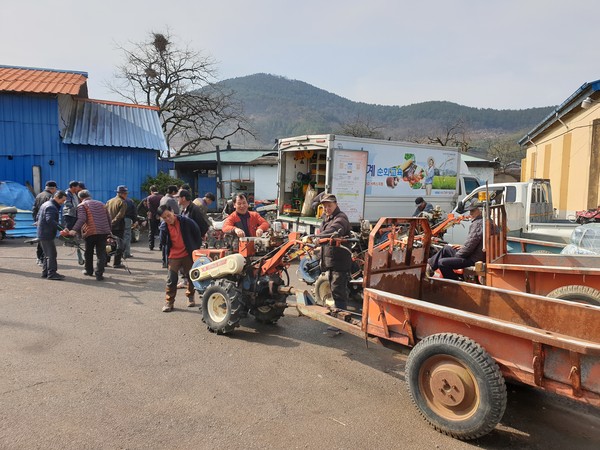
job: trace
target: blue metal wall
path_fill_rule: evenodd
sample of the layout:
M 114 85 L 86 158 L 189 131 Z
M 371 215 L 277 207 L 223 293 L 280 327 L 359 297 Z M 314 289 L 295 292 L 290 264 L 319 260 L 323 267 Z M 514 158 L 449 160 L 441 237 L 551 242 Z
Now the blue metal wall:
M 70 180 L 83 180 L 95 199 L 105 201 L 114 196 L 116 187 L 121 184 L 127 185 L 130 191 L 130 196 L 139 199 L 147 195 L 139 189 L 146 178 L 157 174 L 157 151 L 147 149 L 63 144 L 59 132 L 59 116 L 57 99 L 51 96 L 33 95 L 19 95 L 0 93 L 0 180 L 14 181 L 24 184 L 32 184 L 32 167 L 38 164 L 41 168 L 42 189 L 46 180 L 55 180 L 61 189 L 67 188 Z

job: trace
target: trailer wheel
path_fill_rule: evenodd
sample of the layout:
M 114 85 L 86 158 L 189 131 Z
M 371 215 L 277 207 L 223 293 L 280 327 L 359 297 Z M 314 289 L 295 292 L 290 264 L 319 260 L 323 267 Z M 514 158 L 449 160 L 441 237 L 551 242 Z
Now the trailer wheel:
M 224 334 L 229 333 L 239 326 L 240 314 L 242 306 L 240 302 L 241 293 L 234 283 L 226 280 L 218 280 L 213 284 L 207 288 L 202 297 L 202 307 L 203 321 L 207 324 L 207 328 L 212 332 L 219 334 Z
M 269 324 L 275 323 L 284 315 L 285 307 L 274 306 L 270 305 L 265 305 L 255 309 L 250 312 L 255 318 L 259 322 Z
M 591 287 L 580 285 L 570 285 L 568 286 L 563 286 L 550 292 L 547 296 L 553 298 L 568 300 L 591 305 L 600 306 L 600 291 Z
M 331 288 L 328 276 L 328 272 L 323 272 L 317 279 L 314 285 L 313 290 L 316 304 L 322 306 L 334 306 L 334 302 L 331 290 Z
M 410 353 L 406 365 L 406 377 L 409 392 L 413 402 L 427 422 L 440 432 L 458 439 L 467 440 L 478 438 L 490 432 L 500 422 L 506 407 L 506 389 L 504 379 L 498 367 L 490 355 L 476 342 L 459 334 L 443 333 L 429 336 L 417 344 Z

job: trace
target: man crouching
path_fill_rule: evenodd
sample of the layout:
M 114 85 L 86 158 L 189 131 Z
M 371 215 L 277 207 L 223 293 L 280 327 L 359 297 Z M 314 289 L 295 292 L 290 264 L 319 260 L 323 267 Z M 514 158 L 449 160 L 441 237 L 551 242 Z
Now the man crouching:
M 193 265 L 192 252 L 200 247 L 201 243 L 200 230 L 197 225 L 193 220 L 183 216 L 174 214 L 169 206 L 165 205 L 161 205 L 157 210 L 157 214 L 163 220 L 159 227 L 160 243 L 168 259 L 168 274 L 166 286 L 166 302 L 162 309 L 163 313 L 172 311 L 177 291 L 178 275 L 180 269 L 185 273 L 189 273 Z M 192 283 L 188 283 L 186 291 L 186 295 L 188 299 L 188 307 L 195 307 L 194 295 L 195 291 Z

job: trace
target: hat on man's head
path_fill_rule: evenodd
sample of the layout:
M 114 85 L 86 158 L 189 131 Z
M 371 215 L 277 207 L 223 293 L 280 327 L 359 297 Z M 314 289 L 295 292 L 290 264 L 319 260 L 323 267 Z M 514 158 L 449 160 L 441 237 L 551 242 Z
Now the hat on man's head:
M 464 207 L 466 211 L 471 211 L 482 207 L 483 205 L 483 204 L 477 201 L 473 201 Z
M 415 200 L 415 204 L 419 205 L 420 204 L 424 202 L 424 201 L 423 197 L 417 197 Z
M 324 194 L 320 201 L 320 203 L 332 202 L 337 203 L 337 199 L 335 195 L 331 194 Z
M 117 188 L 116 192 L 119 193 L 127 193 L 128 191 L 127 187 L 124 185 L 119 185 Z
M 56 182 L 51 180 L 52 181 L 47 181 L 45 185 L 45 187 L 56 188 L 57 188 L 57 184 Z

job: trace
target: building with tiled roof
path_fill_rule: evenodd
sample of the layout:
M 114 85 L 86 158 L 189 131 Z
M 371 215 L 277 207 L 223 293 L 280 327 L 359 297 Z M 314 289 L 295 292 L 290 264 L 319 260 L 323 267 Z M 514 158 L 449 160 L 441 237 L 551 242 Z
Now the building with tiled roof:
M 88 73 L 79 71 L 5 66 L 0 66 L 0 180 L 14 181 L 31 186 L 36 193 L 43 189 L 46 180 L 55 180 L 61 188 L 66 188 L 70 180 L 83 180 L 96 199 L 104 201 L 113 196 L 117 185 L 128 185 L 131 196 L 137 198 L 144 196 L 140 186 L 148 176 L 156 176 L 160 163 L 158 158 L 161 152 L 166 152 L 167 148 L 157 109 L 153 107 L 89 99 L 87 85 Z

